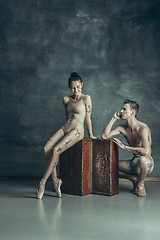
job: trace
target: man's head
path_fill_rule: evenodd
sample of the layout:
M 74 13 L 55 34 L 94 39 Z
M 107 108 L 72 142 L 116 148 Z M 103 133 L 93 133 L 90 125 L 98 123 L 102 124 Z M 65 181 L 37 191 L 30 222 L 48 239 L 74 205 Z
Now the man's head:
M 134 101 L 126 99 L 124 102 L 124 104 L 121 111 L 121 118 L 123 119 L 127 119 L 131 116 L 135 116 L 136 117 L 139 110 L 139 105 Z

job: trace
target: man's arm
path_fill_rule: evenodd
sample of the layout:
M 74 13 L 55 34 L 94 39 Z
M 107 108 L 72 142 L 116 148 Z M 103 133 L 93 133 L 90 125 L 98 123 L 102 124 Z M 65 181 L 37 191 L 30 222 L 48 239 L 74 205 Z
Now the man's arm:
M 148 136 L 149 136 L 148 134 L 148 130 L 147 128 L 143 128 L 140 136 L 141 138 L 142 145 L 141 147 L 137 147 L 127 146 L 122 143 L 119 139 L 115 138 L 113 138 L 113 140 L 118 146 L 124 150 L 125 150 L 132 153 L 132 154 L 144 156 L 148 156 L 150 152 L 150 142 Z
M 115 136 L 119 135 L 121 133 L 120 128 L 121 130 L 121 126 L 117 125 L 119 126 L 117 126 L 112 130 L 111 130 L 113 125 L 116 121 L 116 120 L 120 119 L 117 114 L 116 112 L 113 117 L 112 117 L 110 121 L 104 129 L 101 136 L 103 140 L 104 139 L 105 139 L 107 140 L 114 137 Z

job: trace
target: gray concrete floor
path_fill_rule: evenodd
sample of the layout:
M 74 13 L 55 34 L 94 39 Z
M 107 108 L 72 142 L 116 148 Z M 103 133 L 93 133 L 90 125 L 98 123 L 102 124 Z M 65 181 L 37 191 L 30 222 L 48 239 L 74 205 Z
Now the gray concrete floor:
M 146 182 L 147 196 L 146 198 L 140 198 L 128 192 L 131 187 L 131 182 L 120 182 L 120 194 L 110 197 L 92 194 L 82 197 L 64 194 L 62 199 L 57 198 L 52 190 L 52 185 L 51 181 L 47 183 L 47 188 L 43 200 L 37 200 L 35 197 L 35 193 L 38 183 L 37 181 L 4 181 L 0 181 L 0 204 L 1 208 L 0 213 L 0 239 L 5 240 L 17 240 L 21 239 L 26 240 L 42 240 L 63 240 L 80 240 L 108 239 L 137 240 L 160 240 L 160 182 Z

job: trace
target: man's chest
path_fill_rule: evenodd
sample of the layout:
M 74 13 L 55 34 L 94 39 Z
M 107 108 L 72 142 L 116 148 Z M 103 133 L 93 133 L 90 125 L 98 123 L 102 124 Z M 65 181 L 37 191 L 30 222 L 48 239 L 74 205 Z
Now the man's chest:
M 126 130 L 125 135 L 125 137 L 130 146 L 137 147 L 141 145 L 141 139 L 138 133 L 136 132 L 132 132 L 128 131 L 128 133 Z

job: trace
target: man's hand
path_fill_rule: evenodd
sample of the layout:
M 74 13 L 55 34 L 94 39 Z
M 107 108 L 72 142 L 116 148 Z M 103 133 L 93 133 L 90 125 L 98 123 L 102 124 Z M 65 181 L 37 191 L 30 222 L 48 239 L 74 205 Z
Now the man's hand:
M 121 113 L 120 112 L 116 112 L 113 116 L 113 118 L 117 120 L 121 120 L 121 117 L 120 119 Z
M 125 150 L 125 146 L 126 147 L 118 138 L 113 138 L 113 142 L 117 144 L 121 149 Z

